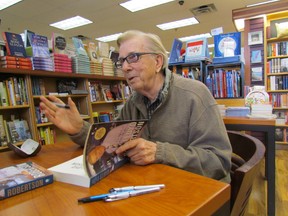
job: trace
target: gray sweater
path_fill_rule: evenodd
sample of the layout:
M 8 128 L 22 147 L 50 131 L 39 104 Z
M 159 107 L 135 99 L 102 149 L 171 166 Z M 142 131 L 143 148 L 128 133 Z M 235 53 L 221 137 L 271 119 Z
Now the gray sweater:
M 156 159 L 155 163 L 160 163 L 165 164 L 225 182 L 230 182 L 231 153 L 232 151 L 225 127 L 216 102 L 205 85 L 201 82 L 181 77 L 172 73 L 166 69 L 166 82 L 170 82 L 168 90 L 164 92 L 165 96 L 161 105 L 156 109 L 144 130 L 142 134 L 143 138 L 157 143 Z M 143 96 L 135 92 L 133 94 L 125 104 L 120 114 L 119 119 L 131 120 L 136 119 L 147 119 L 147 110 L 143 100 Z M 85 123 L 80 133 L 71 137 L 73 141 L 81 145 L 84 145 L 90 123 Z

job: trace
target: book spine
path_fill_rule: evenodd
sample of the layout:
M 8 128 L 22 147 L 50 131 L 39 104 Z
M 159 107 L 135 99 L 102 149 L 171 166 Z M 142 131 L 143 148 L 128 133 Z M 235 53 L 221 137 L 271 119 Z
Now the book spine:
M 53 182 L 53 175 L 48 175 L 50 176 L 45 176 L 41 178 L 36 179 L 32 181 L 17 185 L 13 187 L 7 188 L 5 190 L 4 195 L 5 193 L 4 197 L 7 198 L 20 194 L 25 192 L 30 191 L 37 188 L 50 184 Z

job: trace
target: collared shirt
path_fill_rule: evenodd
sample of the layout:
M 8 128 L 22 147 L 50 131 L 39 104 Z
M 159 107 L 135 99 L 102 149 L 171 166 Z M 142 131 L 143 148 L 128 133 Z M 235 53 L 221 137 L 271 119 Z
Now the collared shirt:
M 165 97 L 165 94 L 167 94 L 169 86 L 169 83 L 170 79 L 167 79 L 167 78 L 164 71 L 164 75 L 165 77 L 163 85 L 158 94 L 157 99 L 152 102 L 146 97 L 144 95 L 143 99 L 144 103 L 146 106 L 148 115 L 148 119 L 150 119 L 155 110 L 156 110 L 163 101 Z

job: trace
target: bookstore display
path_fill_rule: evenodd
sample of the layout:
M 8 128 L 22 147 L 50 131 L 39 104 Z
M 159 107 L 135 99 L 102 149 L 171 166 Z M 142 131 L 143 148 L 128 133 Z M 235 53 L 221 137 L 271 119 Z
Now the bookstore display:
M 7 198 L 29 191 L 45 186 L 49 184 L 53 183 L 53 174 L 46 169 L 32 162 L 23 163 L 3 168 L 0 169 L 0 200 Z
M 140 136 L 142 130 L 146 123 L 146 120 L 138 120 L 136 121 L 114 121 L 102 123 L 96 123 L 91 125 L 85 144 L 83 152 L 83 155 L 50 168 L 48 170 L 52 172 L 56 181 L 60 181 L 85 187 L 90 187 L 124 164 L 128 162 L 128 157 L 115 154 L 116 149 L 127 141 L 134 139 Z
M 288 37 L 287 30 L 284 30 L 283 26 L 287 26 L 288 21 L 284 14 L 281 18 L 281 13 L 279 17 L 267 16 L 268 25 L 266 26 L 268 32 L 267 37 L 266 44 L 267 48 L 266 63 L 266 74 L 267 90 L 270 97 L 270 101 L 273 106 L 273 113 L 276 117 L 276 126 L 275 135 L 276 143 L 281 144 L 288 144 L 288 104 L 287 100 L 288 94 Z
M 40 95 L 54 95 L 62 100 L 66 103 L 69 96 L 74 101 L 83 119 L 92 123 L 97 118 L 93 118 L 92 112 L 98 114 L 97 121 L 111 121 L 116 117 L 122 104 L 130 95 L 131 91 L 124 82 L 125 80 L 122 73 L 116 73 L 114 66 L 110 57 L 109 44 L 105 43 L 97 44 L 89 44 L 90 48 L 86 49 L 81 39 L 73 38 L 70 43 L 63 34 L 53 33 L 51 37 L 51 44 L 49 45 L 49 39 L 45 36 L 39 35 L 29 30 L 25 30 L 23 41 L 20 35 L 8 32 L 5 32 L 5 42 L 1 43 L 0 70 L 1 74 L 0 83 L 0 125 L 3 126 L 0 130 L 0 151 L 3 149 L 8 149 L 8 143 L 20 149 L 22 144 L 28 139 L 33 139 L 41 144 L 50 144 L 67 140 L 68 136 L 52 124 L 41 111 L 39 106 L 40 100 Z M 91 83 L 101 86 L 100 90 L 91 88 Z M 71 74 L 67 78 L 67 73 Z

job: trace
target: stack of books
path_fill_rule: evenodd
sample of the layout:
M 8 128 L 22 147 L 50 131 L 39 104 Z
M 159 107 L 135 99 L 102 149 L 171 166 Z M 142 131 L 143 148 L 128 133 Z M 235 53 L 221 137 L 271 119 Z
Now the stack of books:
M 65 36 L 59 33 L 54 33 L 53 32 L 51 41 L 52 43 L 52 49 L 53 51 L 52 58 L 54 62 L 54 71 L 64 72 L 68 73 L 72 73 L 72 61 L 68 54 L 67 53 L 67 42 Z
M 52 71 L 54 70 L 54 66 L 52 58 L 51 60 L 48 44 L 48 38 L 45 36 L 33 34 L 31 36 L 31 45 L 32 46 L 26 47 L 26 51 L 27 55 L 31 57 L 33 70 L 43 70 Z
M 262 104 L 258 103 L 260 104 L 251 104 L 251 116 L 249 117 L 260 118 L 275 118 L 278 117 L 274 114 L 272 114 L 273 110 L 273 108 L 271 104 Z
M 102 64 L 97 53 L 97 48 L 95 43 L 93 42 L 89 42 L 88 45 L 86 45 L 84 46 L 88 55 L 88 56 L 90 60 L 90 73 L 92 74 L 103 75 L 102 70 Z
M 7 56 L 1 56 L 0 59 L 0 66 L 3 68 L 13 68 L 28 69 L 32 69 L 32 63 L 30 59 L 28 58 L 21 57 Z
M 83 44 L 81 39 L 74 37 L 72 38 L 76 51 L 76 56 L 72 57 L 72 64 L 73 72 L 77 73 L 81 73 L 90 74 L 90 60 L 86 51 Z
M 32 64 L 30 59 L 27 59 L 27 56 L 23 41 L 21 35 L 19 34 L 8 32 L 3 32 L 2 35 L 5 44 L 6 50 L 6 55 L 8 56 L 1 57 L 1 62 L 0 64 L 2 68 L 15 68 L 28 69 L 32 69 Z
M 66 54 L 61 54 L 55 53 L 51 56 L 53 56 L 54 64 L 55 71 L 65 72 L 68 73 L 72 73 L 72 59 Z
M 106 76 L 114 76 L 114 66 L 112 60 L 109 58 L 102 58 L 102 59 L 103 75 Z

